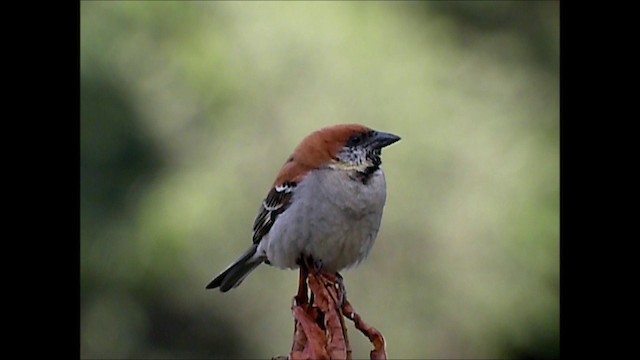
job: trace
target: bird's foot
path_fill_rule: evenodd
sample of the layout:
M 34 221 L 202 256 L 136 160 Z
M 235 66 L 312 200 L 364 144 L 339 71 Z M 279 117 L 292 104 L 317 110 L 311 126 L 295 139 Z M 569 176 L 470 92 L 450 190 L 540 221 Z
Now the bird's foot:
M 308 288 L 307 283 L 307 279 L 309 275 L 309 272 L 306 266 L 301 265 L 299 271 L 299 277 L 298 290 L 297 294 L 294 298 L 296 305 L 308 304 L 309 302 Z
M 300 267 L 304 267 L 307 269 L 308 273 L 313 273 L 314 275 L 318 275 L 323 269 L 323 263 L 321 259 L 315 259 L 311 256 L 301 255 L 297 262 Z

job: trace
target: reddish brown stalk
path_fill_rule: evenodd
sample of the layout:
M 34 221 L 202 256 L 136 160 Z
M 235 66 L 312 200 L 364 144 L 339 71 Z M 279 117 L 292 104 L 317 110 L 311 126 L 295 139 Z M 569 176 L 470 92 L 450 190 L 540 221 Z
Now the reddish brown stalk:
M 370 354 L 370 359 L 387 360 L 386 345 L 383 335 L 375 328 L 366 324 L 354 310 L 351 304 L 347 301 L 340 275 L 323 273 L 312 264 L 306 261 L 301 266 L 298 292 L 293 300 L 292 310 L 294 318 L 294 334 L 293 343 L 289 359 L 294 360 L 321 359 L 352 359 L 352 353 L 348 338 L 344 317 L 348 318 L 354 322 L 356 328 L 360 331 L 370 340 L 374 347 Z

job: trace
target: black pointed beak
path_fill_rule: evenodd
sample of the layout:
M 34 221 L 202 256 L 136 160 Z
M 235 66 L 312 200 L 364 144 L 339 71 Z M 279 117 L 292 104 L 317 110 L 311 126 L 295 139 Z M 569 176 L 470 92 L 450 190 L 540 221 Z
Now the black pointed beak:
M 375 133 L 371 140 L 370 145 L 372 148 L 379 149 L 390 145 L 402 139 L 398 136 L 390 133 L 379 132 L 375 132 Z

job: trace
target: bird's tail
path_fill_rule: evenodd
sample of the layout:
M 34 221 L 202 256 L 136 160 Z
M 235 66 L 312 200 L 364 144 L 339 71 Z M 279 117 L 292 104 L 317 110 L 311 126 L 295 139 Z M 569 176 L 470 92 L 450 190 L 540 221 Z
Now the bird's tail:
M 221 292 L 226 292 L 231 289 L 237 287 L 249 274 L 252 271 L 258 266 L 264 262 L 265 258 L 263 257 L 256 256 L 257 244 L 254 244 L 237 260 L 221 273 L 206 286 L 206 289 L 213 289 L 219 287 Z

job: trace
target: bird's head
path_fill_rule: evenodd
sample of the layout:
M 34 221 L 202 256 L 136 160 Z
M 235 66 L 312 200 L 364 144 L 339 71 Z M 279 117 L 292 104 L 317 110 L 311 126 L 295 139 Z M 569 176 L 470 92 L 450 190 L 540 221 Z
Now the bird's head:
M 377 169 L 381 163 L 380 157 L 382 148 L 397 142 L 401 138 L 393 134 L 376 131 L 360 125 L 346 125 L 348 126 L 336 128 L 337 131 L 332 133 L 338 138 L 337 144 L 342 144 L 337 151 L 333 162 L 328 166 L 336 169 L 349 171 L 366 172 Z
M 381 149 L 398 141 L 401 137 L 391 134 L 373 130 L 365 126 L 357 124 L 342 124 L 323 128 L 312 133 L 302 140 L 288 159 L 274 182 L 274 187 L 287 183 L 297 183 L 312 170 L 319 169 L 334 169 L 364 175 L 363 181 L 377 170 L 381 163 Z
M 301 142 L 294 154 L 299 156 L 299 161 L 314 167 L 326 167 L 338 170 L 362 172 L 369 172 L 378 168 L 381 162 L 380 157 L 382 148 L 397 142 L 401 138 L 393 134 L 377 131 L 358 124 L 342 124 L 323 128 L 311 134 Z

